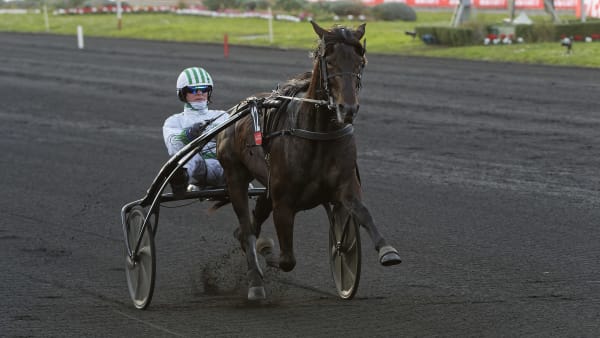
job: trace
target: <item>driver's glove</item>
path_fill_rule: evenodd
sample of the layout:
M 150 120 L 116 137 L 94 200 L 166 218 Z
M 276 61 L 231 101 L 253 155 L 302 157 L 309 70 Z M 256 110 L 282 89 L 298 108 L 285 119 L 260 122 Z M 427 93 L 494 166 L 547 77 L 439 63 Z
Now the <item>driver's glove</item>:
M 200 122 L 196 123 L 190 127 L 184 129 L 182 133 L 183 134 L 185 135 L 186 142 L 183 143 L 187 143 L 186 144 L 192 141 L 198 137 L 204 132 L 208 125 L 206 122 Z

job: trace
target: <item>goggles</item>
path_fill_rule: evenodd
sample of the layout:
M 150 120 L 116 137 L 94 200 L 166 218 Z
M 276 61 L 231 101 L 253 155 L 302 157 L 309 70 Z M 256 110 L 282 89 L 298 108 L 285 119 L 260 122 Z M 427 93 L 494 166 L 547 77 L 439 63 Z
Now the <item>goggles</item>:
M 187 93 L 195 94 L 200 93 L 207 93 L 212 91 L 212 86 L 208 85 L 205 85 L 201 86 L 197 86 L 193 87 L 187 86 L 183 90 Z

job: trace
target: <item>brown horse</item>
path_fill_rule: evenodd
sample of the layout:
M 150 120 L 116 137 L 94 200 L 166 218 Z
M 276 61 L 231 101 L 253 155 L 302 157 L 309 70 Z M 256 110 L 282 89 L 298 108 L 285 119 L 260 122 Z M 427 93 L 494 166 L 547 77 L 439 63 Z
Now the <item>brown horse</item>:
M 248 299 L 265 299 L 262 272 L 257 259 L 256 241 L 260 233 L 261 224 L 272 214 L 280 247 L 278 266 L 284 271 L 291 271 L 295 266 L 296 262 L 293 250 L 293 235 L 294 219 L 297 212 L 321 205 L 333 205 L 334 215 L 352 215 L 368 232 L 379 255 L 380 263 L 387 266 L 401 263 L 398 252 L 384 240 L 377 229 L 369 212 L 361 200 L 361 190 L 356 159 L 356 147 L 352 124 L 359 108 L 358 93 L 361 83 L 361 74 L 366 63 L 365 48 L 360 42 L 365 33 L 365 23 L 354 30 L 339 26 L 327 31 L 311 21 L 314 30 L 320 39 L 312 71 L 290 80 L 269 97 L 279 100 L 280 106 L 264 110 L 262 118 L 263 123 L 264 143 L 261 147 L 255 145 L 253 120 L 249 115 L 218 135 L 218 157 L 225 171 L 229 197 L 239 221 L 239 228 L 236 234 L 247 256 L 249 286 Z M 259 198 L 251 218 L 248 200 L 248 184 L 255 178 L 268 188 L 268 194 Z

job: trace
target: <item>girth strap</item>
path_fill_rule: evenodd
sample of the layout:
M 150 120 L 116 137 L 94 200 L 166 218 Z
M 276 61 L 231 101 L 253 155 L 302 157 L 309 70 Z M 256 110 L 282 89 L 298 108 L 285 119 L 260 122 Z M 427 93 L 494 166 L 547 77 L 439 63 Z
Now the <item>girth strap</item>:
M 274 132 L 266 136 L 267 139 L 274 137 L 288 135 L 295 136 L 301 138 L 312 140 L 320 141 L 324 141 L 335 140 L 351 134 L 353 134 L 354 129 L 352 125 L 348 124 L 343 128 L 333 131 L 329 132 L 316 132 L 300 129 L 293 128 L 285 130 Z

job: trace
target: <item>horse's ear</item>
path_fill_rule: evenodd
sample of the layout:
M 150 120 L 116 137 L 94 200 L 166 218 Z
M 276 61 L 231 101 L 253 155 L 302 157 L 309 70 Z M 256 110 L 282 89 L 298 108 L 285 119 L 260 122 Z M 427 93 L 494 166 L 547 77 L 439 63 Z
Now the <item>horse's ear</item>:
M 357 40 L 361 40 L 365 33 L 365 29 L 366 23 L 363 23 L 358 27 L 354 33 L 354 35 Z
M 322 39 L 323 37 L 327 32 L 327 30 L 326 30 L 321 27 L 315 22 L 311 20 L 310 23 L 311 23 L 316 34 Z

